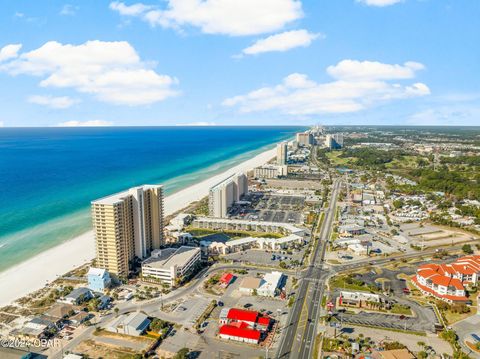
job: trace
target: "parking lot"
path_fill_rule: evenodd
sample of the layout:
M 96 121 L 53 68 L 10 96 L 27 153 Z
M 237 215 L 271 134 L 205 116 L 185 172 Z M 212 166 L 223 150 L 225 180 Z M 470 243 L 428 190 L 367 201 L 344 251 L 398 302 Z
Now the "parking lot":
M 236 252 L 225 255 L 225 258 L 231 260 L 235 262 L 271 266 L 279 266 L 279 262 L 285 262 L 286 265 L 293 268 L 300 266 L 303 256 L 305 248 L 300 248 L 302 249 L 292 251 L 292 254 L 289 254 L 285 251 L 277 251 L 267 252 L 267 251 L 251 249 L 240 252 Z
M 458 322 L 453 325 L 453 328 L 456 332 L 459 338 L 459 342 L 462 347 L 466 353 L 468 353 L 471 357 L 476 358 L 480 358 L 480 353 L 475 353 L 465 344 L 465 340 L 471 343 L 475 343 L 475 341 L 472 337 L 472 333 L 473 334 L 480 336 L 480 316 L 479 314 L 468 317 L 468 318 Z
M 360 274 L 356 274 L 356 278 L 368 284 L 377 286 L 381 290 L 383 285 L 379 282 L 379 278 L 384 280 L 383 289 L 392 291 L 392 294 L 388 300 L 401 304 L 408 305 L 415 314 L 416 317 L 400 320 L 398 315 L 366 312 L 360 312 L 355 314 L 343 313 L 339 314 L 339 319 L 347 323 L 369 326 L 423 332 L 435 333 L 435 323 L 440 323 L 435 312 L 431 306 L 425 305 L 421 305 L 416 302 L 409 299 L 408 295 L 404 293 L 404 289 L 408 287 L 405 280 L 397 277 L 401 273 L 411 275 L 415 274 L 415 267 L 403 266 L 395 270 L 383 268 L 380 274 L 373 270 Z M 333 293 L 338 296 L 340 288 Z
M 240 219 L 257 220 L 269 222 L 290 223 L 302 223 L 303 221 L 302 211 L 304 207 L 305 200 L 303 196 L 272 195 L 261 193 L 249 193 L 244 199 L 245 203 L 243 204 L 234 206 L 229 213 L 231 218 Z

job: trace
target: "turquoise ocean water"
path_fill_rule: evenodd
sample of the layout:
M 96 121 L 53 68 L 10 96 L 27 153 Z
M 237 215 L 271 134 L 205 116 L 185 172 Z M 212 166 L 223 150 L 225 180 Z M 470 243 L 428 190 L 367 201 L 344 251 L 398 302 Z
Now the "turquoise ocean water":
M 290 138 L 304 127 L 122 127 L 112 128 L 0 128 L 0 272 L 45 250 L 88 231 L 91 227 L 90 221 L 89 206 L 91 200 L 137 185 L 148 183 L 160 183 L 165 185 L 166 193 L 170 194 L 236 165 L 273 146 L 276 142 Z

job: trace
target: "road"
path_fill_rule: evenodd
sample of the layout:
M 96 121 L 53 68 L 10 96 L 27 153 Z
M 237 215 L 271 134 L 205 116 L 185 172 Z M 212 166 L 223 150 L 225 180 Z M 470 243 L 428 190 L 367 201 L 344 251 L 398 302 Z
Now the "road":
M 321 225 L 318 238 L 311 261 L 300 282 L 293 307 L 290 312 L 280 343 L 279 349 L 277 353 L 277 358 L 312 358 L 316 335 L 316 331 L 323 295 L 325 282 L 329 274 L 327 271 L 322 270 L 326 247 L 332 228 L 334 220 L 338 194 L 340 186 L 340 182 L 336 180 L 333 185 L 331 198 L 329 206 L 325 213 L 324 221 Z

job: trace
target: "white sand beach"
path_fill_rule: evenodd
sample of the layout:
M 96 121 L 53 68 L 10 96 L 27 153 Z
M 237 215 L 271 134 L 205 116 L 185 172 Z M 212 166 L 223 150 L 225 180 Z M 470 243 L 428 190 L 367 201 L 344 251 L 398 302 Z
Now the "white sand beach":
M 41 288 L 65 273 L 93 259 L 95 255 L 93 232 L 90 231 L 72 240 L 67 241 L 5 271 L 0 273 L 0 306 L 4 306 L 25 295 Z M 185 207 L 192 202 L 199 200 L 207 195 L 210 187 L 225 178 L 237 172 L 248 171 L 271 160 L 276 155 L 275 148 L 264 152 L 220 174 L 207 179 L 199 183 L 177 192 L 165 198 L 165 215 L 171 214 Z

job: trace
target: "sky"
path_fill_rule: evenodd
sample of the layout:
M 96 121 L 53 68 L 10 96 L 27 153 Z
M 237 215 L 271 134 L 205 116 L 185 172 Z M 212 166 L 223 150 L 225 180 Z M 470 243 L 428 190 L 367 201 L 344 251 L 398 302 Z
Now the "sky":
M 200 125 L 480 125 L 480 0 L 149 0 L 144 2 L 84 0 L 80 1 L 0 1 L 0 126 L 111 126 Z

